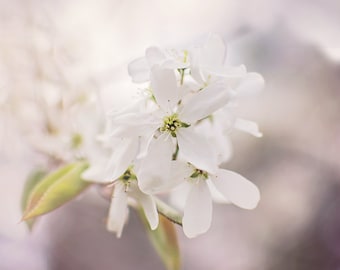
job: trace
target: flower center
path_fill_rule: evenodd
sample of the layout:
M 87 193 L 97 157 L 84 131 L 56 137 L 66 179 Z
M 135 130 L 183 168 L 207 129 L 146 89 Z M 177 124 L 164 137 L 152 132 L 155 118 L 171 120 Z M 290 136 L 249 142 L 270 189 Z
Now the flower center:
M 171 134 L 173 136 L 171 137 L 176 137 L 176 131 L 180 128 L 184 127 L 185 128 L 191 126 L 188 124 L 180 121 L 177 114 L 172 114 L 174 115 L 164 117 L 163 121 L 163 125 L 160 129 L 161 132 L 167 132 Z
M 204 180 L 208 179 L 208 173 L 206 171 L 199 169 L 195 168 L 193 172 L 190 176 L 190 178 L 199 178 Z
M 124 174 L 120 176 L 119 179 L 121 181 L 127 186 L 129 185 L 131 181 L 136 180 L 137 180 L 136 176 L 132 171 L 132 167 L 130 167 L 123 173 Z

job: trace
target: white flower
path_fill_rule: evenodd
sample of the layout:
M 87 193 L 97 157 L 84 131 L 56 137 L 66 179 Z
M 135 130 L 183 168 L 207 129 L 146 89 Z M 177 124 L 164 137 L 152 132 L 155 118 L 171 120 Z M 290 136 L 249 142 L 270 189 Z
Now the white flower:
M 110 231 L 116 232 L 117 237 L 120 238 L 123 230 L 123 228 L 127 220 L 129 212 L 128 205 L 128 196 L 126 190 L 125 184 L 119 181 L 116 184 L 112 195 L 107 224 L 107 229 Z
M 156 102 L 160 108 L 152 113 L 148 112 L 139 114 L 135 113 L 124 114 L 112 119 L 118 125 L 113 132 L 113 136 L 129 136 L 134 135 L 145 136 L 147 133 L 152 138 L 160 132 L 168 135 L 168 137 L 175 137 L 182 155 L 187 161 L 208 171 L 214 171 L 216 167 L 215 155 L 206 138 L 196 132 L 192 126 L 198 121 L 210 115 L 228 102 L 229 92 L 224 87 L 224 85 L 217 82 L 194 94 L 182 104 L 178 105 L 181 99 L 181 92 L 182 88 L 178 86 L 174 72 L 169 69 L 163 69 L 159 67 L 153 67 L 151 77 L 151 86 Z
M 124 173 L 129 167 L 133 162 L 136 156 L 138 150 L 138 146 L 139 142 L 138 137 L 129 137 L 127 138 L 105 138 L 105 142 L 101 145 L 97 143 L 97 155 L 92 154 L 92 155 L 89 159 L 90 167 L 83 172 L 82 176 L 84 180 L 92 181 L 100 183 L 109 183 L 116 179 Z M 104 144 L 110 144 L 108 145 L 102 145 Z
M 234 91 L 233 92 L 235 96 L 235 98 L 239 99 L 243 98 L 241 99 L 252 97 L 259 94 L 264 88 L 265 83 L 263 78 L 260 74 L 253 72 L 249 72 L 239 80 L 234 80 L 232 83 L 231 87 L 232 87 Z
M 123 180 L 118 180 L 115 186 L 111 201 L 107 225 L 107 229 L 110 231 L 116 232 L 118 238 L 121 236 L 124 225 L 128 217 L 128 198 L 135 200 L 142 208 L 149 224 L 151 229 L 154 230 L 157 228 L 159 220 L 156 205 L 152 196 L 145 194 L 139 190 L 138 186 L 136 181 L 132 181 L 128 183 L 125 182 L 128 180 L 122 179 Z
M 114 189 L 112 195 L 109 213 L 107 224 L 107 229 L 110 231 L 115 232 L 118 238 L 121 237 L 122 232 L 125 224 L 127 220 L 129 212 L 128 206 L 130 204 L 138 206 L 141 206 L 147 219 L 151 229 L 153 230 L 157 228 L 159 220 L 156 205 L 153 197 L 144 193 L 139 189 L 136 176 L 133 173 L 130 166 L 119 178 L 113 181 Z M 107 183 L 112 183 L 112 181 L 107 181 Z M 98 182 L 102 183 L 105 181 L 100 181 Z
M 118 112 L 112 112 L 109 114 L 111 119 L 107 124 L 105 133 L 102 137 L 101 141 L 97 144 L 97 148 L 95 152 L 100 153 L 97 155 L 92 155 L 90 161 L 89 159 L 90 167 L 81 175 L 85 180 L 103 183 L 109 183 L 121 176 L 136 159 L 138 154 L 142 151 L 141 147 L 147 144 L 144 140 L 144 137 L 137 136 L 144 131 L 145 126 L 142 124 L 149 115 L 149 114 L 144 115 L 140 113 L 141 108 L 145 109 L 146 104 L 145 100 L 141 100 L 126 108 Z M 131 126 L 138 128 L 134 133 L 126 132 L 130 130 Z M 131 124 L 137 120 L 140 125 Z M 149 127 L 150 122 L 148 121 L 144 123 Z M 145 137 L 151 137 L 149 135 Z
M 182 187 L 187 190 L 185 198 L 183 221 L 183 230 L 187 237 L 195 237 L 207 231 L 211 225 L 212 211 L 212 191 L 209 186 L 214 186 L 219 193 L 223 196 L 225 200 L 245 209 L 252 209 L 256 207 L 260 198 L 260 194 L 258 188 L 252 183 L 241 175 L 231 171 L 223 169 L 219 169 L 214 175 L 207 172 L 188 165 L 187 170 L 182 176 L 184 182 Z
M 222 124 L 224 120 L 219 124 L 214 126 L 221 126 L 224 131 L 234 128 L 247 132 L 257 137 L 261 137 L 262 133 L 260 132 L 256 123 L 251 121 L 239 118 L 233 115 L 231 107 L 238 103 L 239 100 L 258 94 L 264 87 L 264 82 L 263 78 L 260 74 L 252 72 L 248 73 L 243 65 L 236 67 L 225 66 L 224 60 L 226 53 L 226 47 L 221 37 L 217 35 L 211 35 L 208 39 L 204 46 L 195 49 L 191 51 L 191 75 L 196 81 L 202 85 L 208 85 L 217 80 L 224 80 L 224 83 L 232 89 L 229 102 L 224 109 L 224 118 L 233 121 L 227 121 L 224 125 Z
M 193 125 L 198 121 L 207 117 L 226 104 L 229 98 L 229 93 L 222 83 L 216 83 L 207 87 L 193 95 L 179 106 L 177 107 L 179 100 L 180 88 L 176 87 L 174 73 L 167 70 L 158 69 L 154 71 L 151 82 L 155 97 L 161 109 L 159 116 L 163 122 L 162 130 L 172 135 L 176 135 L 178 145 L 182 156 L 189 162 L 206 170 L 214 171 L 216 164 L 214 154 L 212 154 L 210 143 L 208 143 L 205 137 L 195 131 Z M 170 84 L 172 87 L 167 89 Z M 177 126 L 179 122 L 181 126 Z M 190 124 L 190 127 L 185 126 Z M 212 158 L 214 160 L 208 160 Z
M 163 68 L 178 69 L 183 69 L 189 67 L 189 56 L 187 51 L 178 51 L 174 50 L 168 51 L 163 51 L 157 47 L 149 47 L 146 51 L 145 56 L 137 59 L 131 62 L 128 66 L 128 72 L 131 77 L 133 82 L 140 83 L 145 82 L 150 80 L 150 74 L 152 67 L 157 66 L 155 65 L 162 66 Z
M 237 67 L 225 66 L 224 62 L 226 54 L 226 47 L 221 37 L 215 34 L 210 36 L 204 46 L 194 49 L 190 51 L 191 57 L 191 75 L 199 84 L 203 85 L 207 85 L 217 79 L 223 77 L 221 78 L 232 80 L 238 79 L 244 77 L 246 74 L 246 69 L 244 65 L 241 65 Z
M 256 122 L 246 119 L 241 118 L 236 115 L 232 106 L 226 106 L 220 110 L 212 116 L 212 121 L 216 131 L 217 138 L 222 139 L 223 136 L 228 140 L 226 136 L 232 132 L 235 129 L 242 131 L 259 138 L 263 136 Z
M 185 173 L 186 169 L 185 163 L 177 161 L 172 159 L 175 149 L 173 144 L 170 139 L 166 140 L 166 134 L 163 134 L 156 139 L 154 139 L 151 143 L 146 157 L 139 160 L 135 170 L 139 181 L 138 183 L 141 190 L 148 194 L 154 194 L 167 192 L 182 182 L 181 176 Z
M 207 231 L 210 227 L 212 215 L 212 201 L 232 203 L 242 208 L 249 209 L 255 208 L 260 198 L 259 191 L 255 185 L 237 173 L 219 168 L 220 164 L 228 160 L 233 153 L 228 136 L 229 131 L 235 128 L 248 132 L 256 136 L 261 136 L 256 123 L 238 117 L 233 113 L 232 108 L 240 98 L 259 92 L 263 85 L 263 78 L 255 73 L 247 73 L 244 66 L 234 67 L 225 66 L 224 59 L 226 48 L 221 38 L 213 34 L 204 46 L 188 51 L 170 53 L 153 47 L 147 49 L 146 56 L 133 61 L 129 66 L 129 72 L 134 82 L 145 82 L 150 80 L 150 85 L 146 90 L 148 97 L 119 112 L 110 115 L 111 128 L 109 133 L 116 146 L 112 146 L 113 151 L 109 162 L 106 162 L 105 175 L 102 179 L 106 182 L 118 177 L 113 195 L 110 213 L 109 229 L 121 233 L 126 218 L 118 220 L 119 216 L 127 217 L 128 198 L 132 198 L 143 206 L 152 228 L 155 223 L 154 212 L 149 209 L 156 209 L 151 196 L 162 193 L 166 194 L 185 188 L 183 203 L 183 232 L 189 237 L 194 237 Z M 125 182 L 124 177 L 132 163 L 136 175 L 134 181 Z
M 221 164 L 230 160 L 233 154 L 233 148 L 229 136 L 229 131 L 228 127 L 232 128 L 232 124 L 230 117 L 218 117 L 222 114 L 218 113 L 212 116 L 212 117 L 200 122 L 195 128 L 200 133 L 205 134 L 206 138 L 210 141 L 212 146 L 217 154 L 218 164 Z
M 262 137 L 262 133 L 259 130 L 257 123 L 249 120 L 238 118 L 236 118 L 234 124 L 234 128 L 235 128 L 248 133 L 256 137 Z

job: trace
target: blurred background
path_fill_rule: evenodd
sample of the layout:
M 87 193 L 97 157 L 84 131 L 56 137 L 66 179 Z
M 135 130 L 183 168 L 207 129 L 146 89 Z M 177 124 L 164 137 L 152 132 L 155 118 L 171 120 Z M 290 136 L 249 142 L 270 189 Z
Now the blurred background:
M 38 166 L 45 166 L 47 162 L 33 147 L 45 129 L 41 128 L 42 119 L 58 117 L 51 96 L 61 92 L 73 92 L 78 99 L 83 91 L 93 91 L 100 94 L 104 111 L 122 107 L 130 101 L 137 87 L 131 86 L 126 65 L 136 57 L 142 56 L 147 46 L 176 47 L 191 46 L 204 41 L 209 33 L 220 33 L 228 45 L 228 62 L 234 64 L 245 64 L 249 70 L 262 74 L 266 82 L 266 89 L 261 95 L 242 101 L 237 114 L 258 123 L 264 136 L 260 139 L 238 132 L 233 132 L 234 158 L 225 167 L 239 172 L 258 185 L 261 191 L 262 199 L 257 209 L 252 211 L 241 210 L 231 205 L 215 205 L 212 228 L 206 234 L 192 240 L 187 239 L 178 227 L 179 240 L 184 270 L 197 270 L 336 270 L 340 268 L 340 2 L 335 0 L 301 1 L 285 0 L 260 0 L 246 1 L 218 0 L 204 1 L 184 0 L 178 1 L 84 0 L 80 1 L 0 0 L 0 259 L 0 270 L 52 270 L 165 269 L 149 242 L 138 218 L 133 210 L 120 240 L 105 230 L 108 202 L 101 198 L 94 187 L 78 199 L 40 219 L 33 232 L 29 234 L 25 224 L 19 222 L 21 217 L 20 198 L 27 175 Z M 47 93 L 41 102 L 41 92 Z

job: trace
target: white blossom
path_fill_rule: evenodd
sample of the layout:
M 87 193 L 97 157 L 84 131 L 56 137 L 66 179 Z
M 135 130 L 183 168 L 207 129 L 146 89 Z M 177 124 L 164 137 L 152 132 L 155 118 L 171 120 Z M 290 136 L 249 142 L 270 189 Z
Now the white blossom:
M 104 182 L 120 175 L 133 164 L 136 177 L 135 186 L 140 193 L 146 196 L 156 196 L 160 194 L 172 194 L 183 205 L 183 231 L 189 237 L 194 237 L 207 231 L 210 227 L 212 215 L 212 202 L 232 203 L 242 208 L 249 209 L 255 208 L 260 198 L 259 191 L 255 185 L 237 173 L 220 168 L 220 165 L 231 158 L 233 150 L 228 134 L 234 129 L 239 129 L 258 137 L 262 136 L 256 123 L 239 117 L 234 113 L 233 108 L 242 99 L 258 93 L 263 87 L 263 77 L 256 73 L 248 73 L 243 65 L 235 67 L 225 65 L 226 48 L 222 38 L 212 34 L 204 46 L 176 52 L 172 54 L 156 47 L 147 48 L 145 56 L 134 61 L 129 65 L 129 73 L 135 82 L 149 82 L 143 98 L 130 106 L 118 112 L 114 112 L 109 115 L 110 128 L 109 135 L 112 141 L 120 141 L 113 149 L 105 170 L 107 175 Z M 117 202 L 115 207 L 112 203 L 113 215 L 126 216 L 128 194 L 118 187 L 112 200 Z M 124 222 L 117 217 L 112 219 L 114 231 L 121 231 Z
M 229 66 L 225 65 L 226 47 L 221 37 L 212 33 L 208 39 L 206 43 L 201 47 L 196 48 L 191 51 L 191 72 L 192 76 L 199 84 L 203 85 L 207 85 L 216 80 L 222 78 L 231 82 L 243 78 L 246 74 L 246 69 L 244 65 L 241 65 L 237 67 Z
M 214 172 L 217 168 L 217 156 L 207 138 L 196 132 L 194 126 L 198 121 L 207 117 L 226 104 L 229 98 L 229 93 L 222 83 L 217 82 L 192 95 L 181 104 L 182 87 L 178 85 L 174 71 L 168 69 L 164 69 L 156 66 L 152 69 L 151 78 L 151 86 L 157 104 L 159 109 L 149 112 L 145 112 L 140 114 L 132 113 L 116 116 L 112 121 L 118 124 L 114 132 L 115 136 L 129 135 L 150 136 L 146 141 L 149 143 L 161 134 L 166 134 L 164 141 L 167 142 L 178 143 L 179 150 L 183 158 L 189 162 L 208 171 Z M 148 154 L 143 158 L 148 159 Z
M 230 202 L 241 208 L 248 209 L 254 209 L 257 205 L 260 198 L 260 194 L 258 188 L 252 183 L 241 175 L 231 171 L 223 169 L 219 169 L 215 174 L 211 174 L 205 171 L 198 169 L 191 165 L 187 165 L 187 170 L 181 177 L 183 180 L 182 188 L 185 190 L 184 201 L 183 229 L 185 234 L 190 238 L 206 232 L 210 227 L 212 215 L 212 200 L 213 196 L 216 191 L 225 198 L 225 202 Z M 212 190 L 211 186 L 215 187 Z M 177 173 L 176 177 L 179 177 Z
M 128 66 L 128 72 L 131 77 L 133 82 L 139 83 L 146 82 L 150 79 L 150 74 L 151 70 L 155 65 L 164 67 L 162 68 L 177 69 L 186 69 L 189 65 L 189 58 L 188 51 L 184 50 L 183 51 L 173 50 L 164 51 L 157 47 L 150 47 L 146 49 L 145 56 L 137 59 L 131 62 Z
M 97 182 L 102 183 L 112 184 L 114 188 L 112 194 L 108 218 L 107 223 L 107 229 L 110 231 L 115 232 L 118 238 L 121 237 L 122 232 L 125 224 L 127 220 L 129 212 L 129 203 L 136 206 L 140 206 L 143 210 L 151 229 L 153 230 L 157 228 L 159 220 L 156 205 L 153 196 L 143 193 L 139 188 L 137 182 L 138 181 L 132 170 L 132 166 L 130 166 L 120 176 L 113 180 L 105 180 L 101 179 Z M 91 182 L 92 181 L 96 182 L 92 178 Z
M 256 73 L 248 73 L 243 65 L 235 67 L 225 65 L 226 48 L 222 38 L 212 34 L 207 42 L 201 47 L 180 51 L 173 51 L 173 55 L 156 47 L 147 48 L 145 56 L 134 61 L 129 65 L 129 73 L 135 82 L 150 82 L 144 91 L 145 95 L 131 105 L 117 112 L 110 112 L 109 117 L 109 125 L 106 140 L 111 153 L 106 153 L 97 159 L 83 175 L 87 179 L 109 184 L 113 181 L 114 187 L 108 221 L 108 229 L 115 232 L 119 238 L 127 218 L 129 201 L 142 207 L 152 230 L 158 226 L 158 216 L 154 196 L 161 194 L 169 195 L 177 201 L 176 206 L 180 205 L 183 212 L 182 224 L 185 235 L 191 238 L 206 232 L 211 225 L 213 202 L 230 203 L 245 209 L 252 209 L 256 207 L 260 198 L 259 190 L 253 183 L 237 173 L 221 168 L 221 164 L 226 162 L 231 158 L 233 150 L 228 134 L 235 128 L 259 137 L 263 136 L 256 123 L 239 117 L 234 112 L 234 107 L 244 99 L 259 93 L 262 89 L 264 84 L 262 76 Z M 130 173 L 133 165 L 134 174 Z

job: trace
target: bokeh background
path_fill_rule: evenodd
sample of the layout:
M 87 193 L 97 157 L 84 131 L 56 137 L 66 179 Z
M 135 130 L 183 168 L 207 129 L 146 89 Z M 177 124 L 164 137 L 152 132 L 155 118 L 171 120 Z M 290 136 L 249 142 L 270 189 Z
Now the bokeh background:
M 262 199 L 257 209 L 252 211 L 241 210 L 231 205 L 215 205 L 212 228 L 204 235 L 189 241 L 178 228 L 184 270 L 340 270 L 340 5 L 336 0 L 301 1 L 285 0 L 259 0 L 247 1 L 215 0 L 205 1 L 183 0 L 179 1 L 83 0 L 63 1 L 21 0 L 0 0 L 0 259 L 0 270 L 92 270 L 165 269 L 149 243 L 139 220 L 133 212 L 120 240 L 106 231 L 104 223 L 109 204 L 99 196 L 97 189 L 91 189 L 78 199 L 42 218 L 31 235 L 20 221 L 20 197 L 27 176 L 34 167 L 44 164 L 43 159 L 28 142 L 28 132 L 38 128 L 25 109 L 27 104 L 34 107 L 37 101 L 32 94 L 41 91 L 78 91 L 83 88 L 101 92 L 104 110 L 121 107 L 128 103 L 135 88 L 130 86 L 126 65 L 135 58 L 143 55 L 147 46 L 180 47 L 203 42 L 209 33 L 219 33 L 228 44 L 228 62 L 235 64 L 245 64 L 249 71 L 261 72 L 266 82 L 266 88 L 261 95 L 243 101 L 238 109 L 239 115 L 258 122 L 264 136 L 260 139 L 238 132 L 233 132 L 234 157 L 225 167 L 239 172 L 257 184 L 261 191 Z

